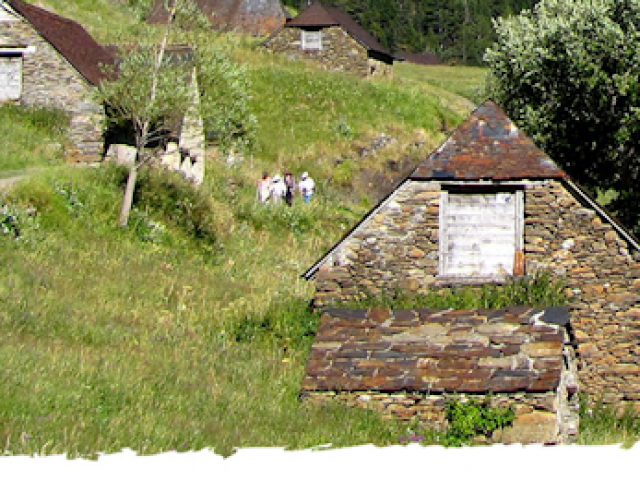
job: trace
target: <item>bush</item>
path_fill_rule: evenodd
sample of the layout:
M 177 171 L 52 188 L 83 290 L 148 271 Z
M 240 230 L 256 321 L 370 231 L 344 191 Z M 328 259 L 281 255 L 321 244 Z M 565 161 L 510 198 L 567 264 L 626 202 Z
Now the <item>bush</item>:
M 487 438 L 491 437 L 494 431 L 504 428 L 512 424 L 516 414 L 510 409 L 494 408 L 488 407 L 488 401 L 482 402 L 475 399 L 470 399 L 464 402 L 459 400 L 453 400 L 448 402 L 446 408 L 446 417 L 449 423 L 449 429 L 445 432 L 442 443 L 446 446 L 461 446 L 471 444 L 474 438 L 481 435 Z
M 215 245 L 216 239 L 216 234 L 214 218 L 214 209 L 210 198 L 178 173 L 149 168 L 142 170 L 139 176 L 134 197 L 134 204 L 139 212 L 146 212 L 146 216 L 139 213 L 139 217 L 150 216 L 154 214 L 161 215 L 166 222 L 182 229 L 193 238 L 209 246 Z M 124 187 L 125 180 L 123 175 L 122 186 Z

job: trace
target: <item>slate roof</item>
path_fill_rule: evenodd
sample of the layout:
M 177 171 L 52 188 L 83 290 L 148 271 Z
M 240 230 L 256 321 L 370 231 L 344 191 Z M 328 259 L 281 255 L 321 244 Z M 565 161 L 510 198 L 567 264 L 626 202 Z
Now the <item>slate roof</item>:
M 27 21 L 31 24 L 40 35 L 48 42 L 88 81 L 96 86 L 105 76 L 100 67 L 101 64 L 112 64 L 114 59 L 81 25 L 74 21 L 60 16 L 43 9 L 26 3 L 20 0 L 7 0 L 8 4 Z
M 320 3 L 314 2 L 296 17 L 290 20 L 285 24 L 284 28 L 299 28 L 303 27 L 314 28 L 318 28 L 334 26 L 339 26 L 355 39 L 369 51 L 377 52 L 392 59 L 394 57 L 375 38 L 344 11 L 338 7 L 325 6 Z
M 468 393 L 548 392 L 555 389 L 559 384 L 563 366 L 563 348 L 566 338 L 565 325 L 569 318 L 567 309 L 560 307 L 541 309 L 526 307 L 511 307 L 502 310 L 452 311 L 438 311 L 423 309 L 390 312 L 387 308 L 374 308 L 370 310 L 328 310 L 323 315 L 311 353 L 302 387 L 302 391 L 377 391 L 382 392 L 404 391 L 441 393 L 449 392 Z
M 456 130 L 445 143 L 419 164 L 409 178 L 418 180 L 432 179 L 473 180 L 489 179 L 494 180 L 564 178 L 568 176 L 541 150 L 533 142 L 528 136 L 515 126 L 502 109 L 492 101 L 488 100 L 475 110 Z

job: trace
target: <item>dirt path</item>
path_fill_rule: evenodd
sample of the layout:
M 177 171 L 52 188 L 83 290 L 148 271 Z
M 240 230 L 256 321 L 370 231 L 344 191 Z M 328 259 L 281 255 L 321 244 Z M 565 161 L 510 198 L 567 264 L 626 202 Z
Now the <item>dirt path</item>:
M 6 178 L 0 178 L 0 190 L 5 190 L 18 181 L 28 177 L 30 175 L 26 173 Z

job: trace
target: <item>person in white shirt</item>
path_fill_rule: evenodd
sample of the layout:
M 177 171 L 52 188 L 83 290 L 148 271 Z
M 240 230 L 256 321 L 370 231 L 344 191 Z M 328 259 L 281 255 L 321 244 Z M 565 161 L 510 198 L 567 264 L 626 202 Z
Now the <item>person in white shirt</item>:
M 257 190 L 257 194 L 258 198 L 261 203 L 267 203 L 269 199 L 271 191 L 271 179 L 268 173 L 264 172 L 262 179 L 258 183 Z
M 286 194 L 286 187 L 280 175 L 275 175 L 272 180 L 271 187 L 271 198 L 274 204 L 280 203 Z
M 305 172 L 301 175 L 301 179 L 298 185 L 299 190 L 304 199 L 305 203 L 309 203 L 314 193 L 315 187 L 315 183 L 313 179 L 309 176 L 307 172 Z

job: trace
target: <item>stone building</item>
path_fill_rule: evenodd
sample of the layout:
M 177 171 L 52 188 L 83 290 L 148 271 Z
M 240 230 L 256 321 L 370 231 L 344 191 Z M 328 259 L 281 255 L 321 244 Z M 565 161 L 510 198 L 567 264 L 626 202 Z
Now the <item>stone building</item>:
M 193 58 L 193 48 L 188 45 L 173 44 L 167 46 L 165 54 L 169 61 L 184 68 L 184 76 L 175 80 L 188 85 L 192 99 L 183 116 L 168 127 L 161 138 L 150 145 L 158 154 L 157 161 L 167 169 L 180 172 L 187 178 L 198 184 L 203 182 L 205 171 L 205 143 L 204 122 L 201 114 L 198 78 Z M 135 143 L 132 129 L 111 126 L 105 133 L 105 158 L 124 164 L 132 163 L 135 159 Z M 133 47 L 127 47 L 107 46 L 107 50 L 117 59 L 126 51 Z
M 215 28 L 226 30 L 239 30 L 254 35 L 269 35 L 282 26 L 286 19 L 286 12 L 279 0 L 195 0 L 195 4 L 209 19 Z M 156 0 L 153 4 L 147 19 L 148 23 L 167 23 L 168 13 L 164 6 L 163 0 Z
M 319 3 L 313 3 L 294 18 L 288 21 L 284 26 L 265 41 L 264 46 L 273 52 L 287 55 L 290 59 L 312 59 L 328 70 L 351 73 L 363 76 L 391 75 L 394 57 L 368 32 L 340 8 L 325 6 Z
M 100 65 L 113 63 L 113 57 L 88 34 L 78 23 L 19 0 L 0 1 L 0 102 L 14 102 L 30 105 L 50 106 L 60 108 L 70 115 L 70 134 L 77 160 L 98 160 L 103 150 L 102 133 L 103 106 L 91 98 L 92 89 L 104 78 Z
M 503 282 L 511 278 L 548 270 L 564 282 L 569 299 L 570 329 L 577 356 L 580 389 L 594 399 L 617 405 L 640 404 L 640 244 L 632 235 L 589 196 L 515 125 L 495 103 L 487 101 L 478 108 L 448 139 L 405 178 L 396 189 L 363 218 L 361 222 L 304 274 L 305 279 L 316 281 L 315 306 L 322 308 L 367 296 L 392 295 L 399 291 L 423 293 L 431 289 L 456 285 L 478 285 Z
M 570 443 L 578 433 L 578 403 L 575 355 L 566 326 L 569 318 L 566 308 L 554 307 L 537 311 L 527 307 L 514 307 L 502 310 L 464 311 L 436 311 L 425 309 L 392 311 L 379 307 L 364 311 L 331 309 L 323 313 L 302 386 L 302 397 L 308 401 L 321 404 L 338 400 L 349 405 L 377 410 L 385 417 L 394 417 L 406 420 L 416 419 L 437 429 L 446 427 L 446 406 L 448 401 L 475 399 L 492 407 L 513 409 L 515 416 L 513 425 L 491 439 L 509 443 Z

